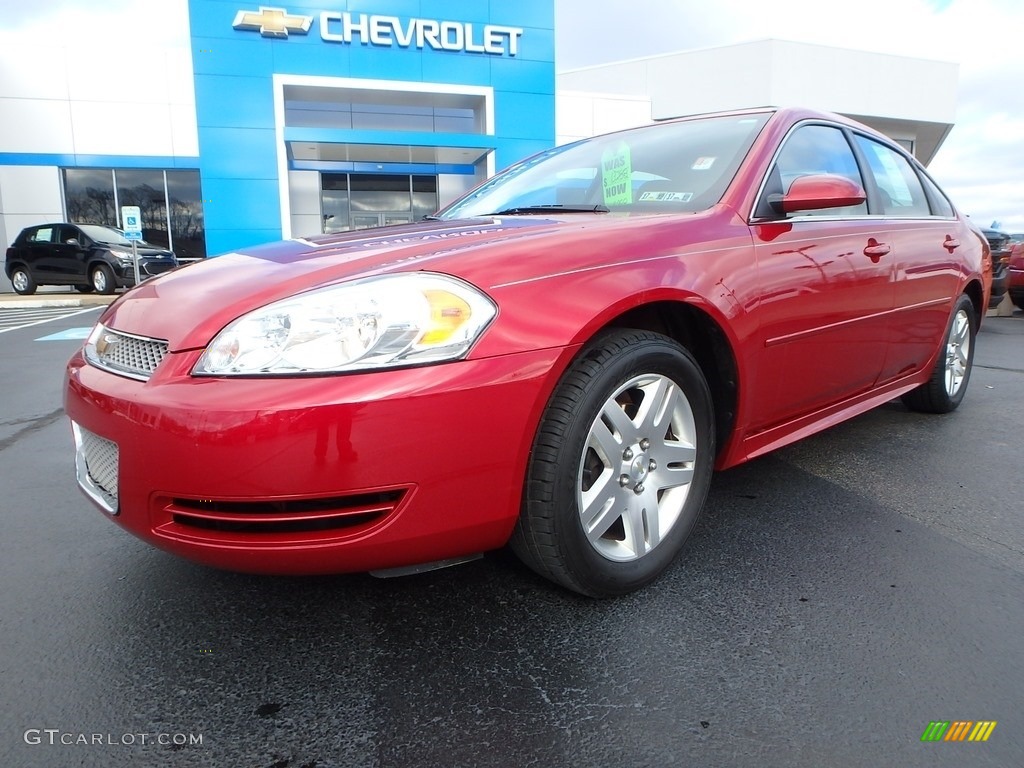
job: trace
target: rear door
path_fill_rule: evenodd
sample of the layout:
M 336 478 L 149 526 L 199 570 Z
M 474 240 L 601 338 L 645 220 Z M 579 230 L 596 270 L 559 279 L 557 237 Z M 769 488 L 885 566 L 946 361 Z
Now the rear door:
M 58 235 L 59 225 L 53 224 L 37 227 L 29 232 L 26 238 L 24 253 L 27 264 L 37 282 L 43 283 L 53 279 L 57 273 L 53 250 L 53 243 Z
M 884 223 L 892 250 L 890 256 L 896 272 L 894 310 L 889 322 L 891 346 L 881 374 L 881 382 L 892 381 L 922 368 L 932 361 L 946 330 L 953 299 L 963 278 L 958 250 L 978 247 L 977 237 L 956 218 L 952 206 L 934 183 L 923 174 L 919 174 L 910 161 L 894 149 L 869 137 L 856 134 L 854 139 L 878 198 L 873 214 Z
M 846 208 L 794 212 L 784 217 L 774 214 L 768 200 L 787 191 L 795 177 L 825 173 L 843 175 L 864 188 L 864 181 L 847 133 L 833 125 L 810 123 L 797 126 L 785 140 L 771 170 L 757 206 L 752 230 L 760 285 L 759 306 L 759 359 L 750 393 L 753 433 L 776 427 L 869 390 L 879 377 L 885 359 L 890 309 L 894 300 L 894 263 L 889 254 L 888 233 L 868 213 L 866 203 Z

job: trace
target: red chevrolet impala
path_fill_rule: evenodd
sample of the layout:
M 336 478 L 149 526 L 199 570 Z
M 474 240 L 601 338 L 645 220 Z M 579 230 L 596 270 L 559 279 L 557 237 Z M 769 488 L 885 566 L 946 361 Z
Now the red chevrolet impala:
M 680 119 L 560 146 L 518 163 L 421 223 L 319 236 L 248 248 L 147 281 L 109 307 L 68 367 L 65 406 L 73 427 L 79 485 L 113 521 L 155 546 L 210 565 L 250 572 L 304 574 L 364 571 L 391 575 L 447 565 L 508 545 L 534 570 L 568 588 L 594 597 L 627 593 L 657 578 L 682 548 L 704 503 L 713 471 L 749 460 L 898 397 L 914 410 L 942 413 L 956 409 L 968 385 L 976 333 L 990 291 L 991 263 L 985 241 L 913 158 L 872 129 L 831 114 L 765 109 Z

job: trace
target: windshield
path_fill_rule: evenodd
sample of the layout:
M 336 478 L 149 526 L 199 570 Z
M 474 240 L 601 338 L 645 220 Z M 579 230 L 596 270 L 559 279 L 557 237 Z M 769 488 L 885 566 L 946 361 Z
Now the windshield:
M 628 213 L 691 212 L 703 210 L 718 202 L 769 115 L 765 113 L 701 118 L 654 125 L 588 139 L 548 150 L 511 166 L 439 213 L 438 218 L 449 219 L 491 215 L 563 212 L 624 212 Z
M 107 244 L 116 245 L 123 245 L 130 246 L 132 242 L 124 237 L 122 231 L 107 226 L 99 225 L 88 225 L 84 224 L 78 226 L 88 237 L 95 241 Z M 136 241 L 141 245 L 142 241 Z

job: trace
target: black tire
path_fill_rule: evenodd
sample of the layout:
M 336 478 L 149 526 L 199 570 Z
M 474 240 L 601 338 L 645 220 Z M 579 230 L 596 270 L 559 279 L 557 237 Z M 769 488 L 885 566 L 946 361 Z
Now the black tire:
M 110 267 L 104 264 L 99 264 L 92 268 L 90 275 L 91 286 L 97 293 L 108 295 L 114 293 L 116 285 L 114 274 Z
M 616 330 L 590 342 L 564 374 L 547 405 L 533 443 L 520 516 L 510 543 L 514 552 L 535 572 L 576 592 L 593 597 L 610 597 L 634 591 L 659 577 L 683 547 L 704 504 L 712 475 L 715 450 L 714 411 L 705 377 L 691 353 L 670 338 L 646 331 Z
M 10 274 L 10 278 L 14 291 L 20 295 L 30 295 L 34 294 L 37 288 L 37 284 L 31 275 L 25 267 L 19 265 L 13 268 Z
M 954 306 L 930 379 L 924 384 L 902 396 L 902 401 L 911 410 L 927 413 L 950 413 L 960 405 L 967 388 L 972 368 L 977 328 L 977 319 L 973 303 L 967 295 L 961 295 Z
M 85 294 L 91 293 L 94 291 L 94 287 L 91 285 L 75 285 L 74 287 L 76 291 Z

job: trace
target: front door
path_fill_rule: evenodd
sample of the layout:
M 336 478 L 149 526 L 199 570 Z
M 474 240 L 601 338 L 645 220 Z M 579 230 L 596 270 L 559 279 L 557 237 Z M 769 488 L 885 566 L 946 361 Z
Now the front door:
M 759 362 L 748 396 L 757 421 L 749 426 L 755 432 L 770 429 L 867 391 L 879 378 L 887 352 L 889 316 L 893 306 L 895 270 L 884 228 L 868 214 L 866 203 L 846 208 L 799 211 L 782 219 L 772 213 L 771 200 L 787 191 L 793 180 L 805 175 L 838 174 L 865 186 L 852 148 L 843 131 L 831 126 L 811 124 L 797 127 L 786 140 L 771 171 L 754 215 L 766 221 L 751 226 L 759 279 Z

